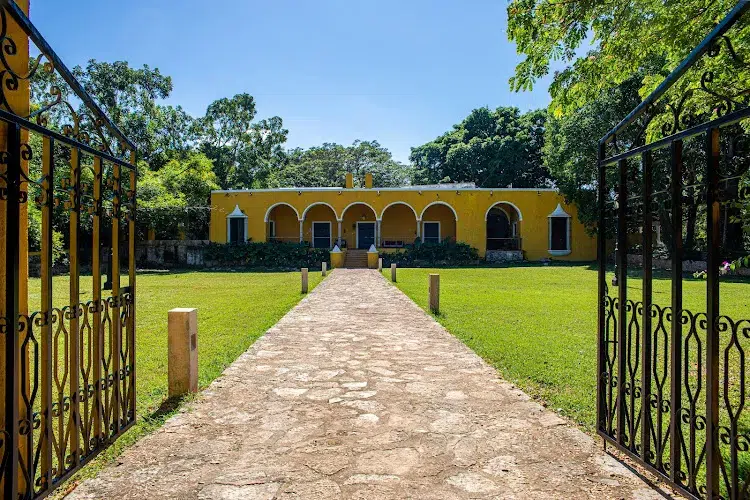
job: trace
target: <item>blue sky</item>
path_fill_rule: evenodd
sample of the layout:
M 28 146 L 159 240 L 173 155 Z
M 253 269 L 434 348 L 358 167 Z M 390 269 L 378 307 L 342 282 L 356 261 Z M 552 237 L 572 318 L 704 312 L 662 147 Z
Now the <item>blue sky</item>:
M 246 92 L 256 97 L 258 118 L 280 115 L 289 131 L 288 147 L 307 147 L 325 142 L 352 143 L 355 139 L 376 140 L 393 152 L 396 159 L 407 162 L 411 146 L 421 145 L 446 131 L 476 107 L 512 105 L 527 110 L 548 105 L 547 79 L 540 81 L 533 92 L 511 93 L 507 82 L 519 57 L 506 36 L 506 0 L 470 0 L 463 2 L 436 0 L 274 0 L 270 1 L 230 0 L 209 2 L 190 0 L 79 0 L 70 3 L 57 0 L 31 0 L 31 18 L 68 66 L 83 64 L 90 58 L 107 61 L 126 60 L 132 65 L 148 64 L 173 77 L 174 91 L 168 102 L 181 105 L 193 115 L 203 115 L 208 104 L 218 98 Z

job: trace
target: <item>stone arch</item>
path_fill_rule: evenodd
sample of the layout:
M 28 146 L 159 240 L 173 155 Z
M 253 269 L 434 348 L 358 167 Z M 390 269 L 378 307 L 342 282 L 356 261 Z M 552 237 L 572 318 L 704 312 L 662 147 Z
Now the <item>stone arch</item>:
M 515 210 L 518 217 L 518 221 L 523 221 L 522 213 L 516 205 L 511 202 L 505 201 L 499 201 L 492 204 L 487 210 L 485 214 L 485 221 L 487 221 L 490 211 L 498 205 L 502 204 L 507 205 L 511 207 Z M 503 210 L 510 219 L 510 215 L 504 209 Z
M 434 201 L 425 206 L 420 215 L 419 219 L 422 220 L 426 211 L 432 206 L 437 205 L 443 205 L 447 206 L 453 213 L 455 218 L 456 223 L 458 220 L 458 218 L 456 210 L 449 204 L 447 202 L 441 201 Z
M 300 219 L 300 220 L 304 220 L 306 215 L 311 208 L 315 206 L 322 205 L 324 205 L 330 208 L 333 212 L 338 221 L 339 220 L 340 220 L 338 215 L 334 207 L 331 205 L 325 202 L 314 202 L 305 208 Z M 343 213 L 342 216 L 343 218 Z
M 299 218 L 299 213 L 295 207 L 288 203 L 284 202 L 279 202 L 270 206 L 266 212 L 264 218 L 264 222 L 268 222 L 269 221 L 269 217 L 274 208 L 284 205 L 289 207 L 294 211 L 297 216 L 298 220 Z

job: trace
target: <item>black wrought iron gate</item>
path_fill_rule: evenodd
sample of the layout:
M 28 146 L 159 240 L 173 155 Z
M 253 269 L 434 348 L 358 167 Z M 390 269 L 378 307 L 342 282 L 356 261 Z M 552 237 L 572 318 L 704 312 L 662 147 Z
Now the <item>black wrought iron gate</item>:
M 134 145 L 114 125 L 69 71 L 14 1 L 0 3 L 0 246 L 2 296 L 0 302 L 0 392 L 3 400 L 0 409 L 0 490 L 4 499 L 41 498 L 106 447 L 135 421 L 135 229 L 136 153 Z M 29 110 L 29 83 L 45 88 L 46 103 Z M 28 270 L 36 268 L 39 279 L 28 280 Z M 27 223 L 35 238 L 27 236 Z
M 750 116 L 747 81 L 719 82 L 719 68 L 742 69 L 748 61 L 735 51 L 731 36 L 747 36 L 749 2 L 741 1 L 665 80 L 661 85 L 600 141 L 598 197 L 599 201 L 598 263 L 599 272 L 597 429 L 604 439 L 677 487 L 684 495 L 701 498 L 748 498 L 750 479 L 750 418 L 746 380 L 750 334 L 750 296 L 744 287 L 737 298 L 724 300 L 725 280 L 720 280 L 722 262 L 748 253 L 748 234 L 738 217 L 738 203 L 748 198 L 746 181 L 750 162 Z M 705 282 L 690 276 L 686 267 L 705 258 Z M 615 274 L 607 272 L 608 256 L 615 254 Z M 666 264 L 664 272 L 654 271 L 657 263 Z

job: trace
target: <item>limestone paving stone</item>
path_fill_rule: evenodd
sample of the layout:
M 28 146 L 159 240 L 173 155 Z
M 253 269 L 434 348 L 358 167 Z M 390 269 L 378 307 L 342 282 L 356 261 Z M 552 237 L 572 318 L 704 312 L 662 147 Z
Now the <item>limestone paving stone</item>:
M 201 499 L 351 499 L 406 498 L 443 499 L 494 498 L 663 498 L 620 463 L 604 453 L 596 442 L 555 413 L 542 407 L 513 385 L 500 379 L 495 371 L 374 270 L 336 269 L 193 401 L 153 433 L 126 450 L 116 463 L 71 491 L 70 499 L 128 498 Z

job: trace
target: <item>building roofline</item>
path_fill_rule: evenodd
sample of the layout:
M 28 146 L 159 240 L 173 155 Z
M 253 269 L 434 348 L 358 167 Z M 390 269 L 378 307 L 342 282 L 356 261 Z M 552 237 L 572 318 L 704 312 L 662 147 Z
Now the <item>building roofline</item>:
M 345 192 L 409 191 L 425 191 L 430 192 L 435 191 L 444 192 L 449 191 L 472 192 L 490 192 L 494 191 L 501 192 L 559 192 L 558 188 L 456 188 L 452 189 L 440 188 L 425 188 L 414 186 L 406 186 L 408 187 L 364 188 L 319 187 L 284 188 L 264 189 L 240 189 L 212 190 L 210 194 L 227 194 L 250 193 L 273 192 L 334 192 L 338 191 Z

